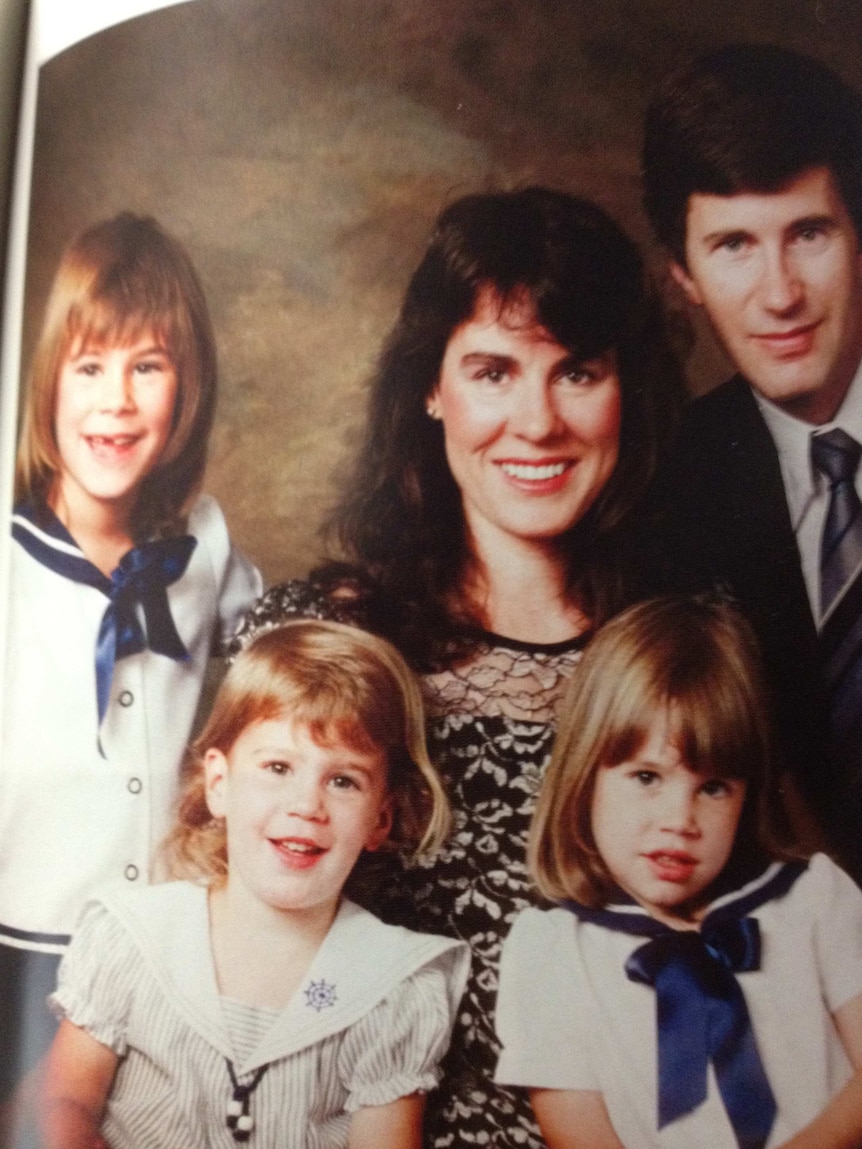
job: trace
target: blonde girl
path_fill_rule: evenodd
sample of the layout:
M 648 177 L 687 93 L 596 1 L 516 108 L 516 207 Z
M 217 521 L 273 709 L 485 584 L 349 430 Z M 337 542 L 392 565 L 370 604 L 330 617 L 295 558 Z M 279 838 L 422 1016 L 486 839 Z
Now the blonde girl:
M 449 826 L 446 801 L 425 749 L 422 708 L 417 686 L 400 656 L 383 640 L 342 624 L 310 621 L 286 625 L 258 639 L 233 663 L 200 739 L 167 852 L 172 871 L 189 879 L 105 896 L 88 904 L 62 967 L 54 1005 L 64 1019 L 48 1062 L 45 1134 L 49 1149 L 97 1145 L 100 1134 L 113 1148 L 226 1149 L 245 1140 L 260 1148 L 420 1149 L 424 1092 L 434 1086 L 467 970 L 466 945 L 386 925 L 341 894 L 366 854 L 385 848 L 411 852 L 436 849 Z
M 104 880 L 146 883 L 154 846 L 166 832 L 181 762 L 198 702 L 208 658 L 261 588 L 259 573 L 232 546 L 218 504 L 199 493 L 215 401 L 216 354 L 206 301 L 188 255 L 154 220 L 125 213 L 86 229 L 65 251 L 51 289 L 29 379 L 18 460 L 3 708 L 0 786 L 0 979 L 4 987 L 0 1084 L 4 1094 L 49 1043 L 54 1029 L 44 1001 L 55 980 L 56 966 L 84 900 Z
M 769 1147 L 835 1149 L 862 1144 L 862 897 L 852 881 L 824 855 L 794 862 L 781 846 L 769 783 L 768 708 L 752 631 L 726 604 L 681 598 L 655 599 L 624 612 L 597 635 L 564 702 L 560 731 L 531 830 L 528 862 L 539 890 L 559 907 L 522 913 L 504 946 L 497 1020 L 503 1050 L 496 1073 L 501 1081 L 527 1087 L 549 1149 L 665 1149 Z

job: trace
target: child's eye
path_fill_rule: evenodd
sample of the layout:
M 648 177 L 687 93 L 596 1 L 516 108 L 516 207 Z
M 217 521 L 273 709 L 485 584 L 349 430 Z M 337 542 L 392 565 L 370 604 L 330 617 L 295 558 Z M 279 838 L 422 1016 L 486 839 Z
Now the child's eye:
M 353 776 L 346 774 L 337 774 L 332 777 L 331 781 L 334 788 L 342 790 L 360 789 L 359 781 Z
M 560 377 L 562 382 L 576 386 L 582 386 L 591 382 L 596 378 L 595 372 L 584 366 L 578 366 L 566 370 Z
M 633 776 L 638 783 L 643 786 L 649 786 L 655 783 L 659 777 L 658 773 L 654 771 L 646 769 L 641 769 L 634 772 Z
M 286 774 L 289 770 L 289 764 L 281 760 L 268 760 L 263 764 L 265 770 L 278 776 Z
M 703 782 L 701 786 L 701 791 L 708 796 L 713 797 L 718 797 L 727 795 L 732 792 L 732 784 L 727 780 L 719 778 L 711 778 Z
M 78 364 L 75 368 L 76 373 L 89 377 L 95 376 L 100 371 L 100 366 L 97 362 L 87 361 Z
M 140 374 L 165 373 L 168 369 L 168 364 L 162 360 L 151 359 L 139 362 L 135 367 L 136 372 Z

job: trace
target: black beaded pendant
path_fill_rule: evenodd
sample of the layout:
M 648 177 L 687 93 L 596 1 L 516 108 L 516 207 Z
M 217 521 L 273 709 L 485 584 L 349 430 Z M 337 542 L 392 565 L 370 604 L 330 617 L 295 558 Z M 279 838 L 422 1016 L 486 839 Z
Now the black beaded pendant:
M 265 1065 L 257 1069 L 250 1081 L 245 1084 L 240 1084 L 237 1078 L 231 1060 L 225 1059 L 233 1090 L 232 1097 L 227 1107 L 226 1124 L 236 1142 L 243 1143 L 249 1140 L 254 1127 L 254 1120 L 250 1113 L 250 1098 L 269 1066 Z

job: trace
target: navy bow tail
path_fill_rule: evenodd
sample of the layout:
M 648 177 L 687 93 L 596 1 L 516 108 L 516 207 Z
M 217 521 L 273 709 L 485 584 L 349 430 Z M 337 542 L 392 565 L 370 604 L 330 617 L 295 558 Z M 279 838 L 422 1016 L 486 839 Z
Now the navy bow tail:
M 177 631 L 169 606 L 166 588 L 183 576 L 197 542 L 191 535 L 145 543 L 125 554 L 111 577 L 110 600 L 102 619 L 96 642 L 96 682 L 99 726 L 107 712 L 115 663 L 120 659 L 141 652 L 146 648 L 177 661 L 187 660 L 189 655 Z M 138 604 L 142 609 L 146 630 L 142 627 L 137 610 Z
M 778 1110 L 758 1051 L 745 998 L 734 973 L 760 968 L 760 934 L 756 918 L 724 919 L 708 926 L 705 933 L 678 931 L 664 933 L 635 950 L 625 964 L 628 978 L 655 987 L 658 1037 L 658 1119 L 659 1129 L 697 1108 L 706 1099 L 708 1063 L 712 1061 L 720 1094 L 740 1149 L 763 1149 Z

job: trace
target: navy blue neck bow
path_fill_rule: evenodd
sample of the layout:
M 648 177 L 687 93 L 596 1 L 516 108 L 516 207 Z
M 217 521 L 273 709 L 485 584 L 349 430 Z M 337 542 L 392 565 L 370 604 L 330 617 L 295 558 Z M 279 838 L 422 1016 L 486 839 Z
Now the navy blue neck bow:
M 191 535 L 148 542 L 134 548 L 124 555 L 109 578 L 86 558 L 70 534 L 50 510 L 25 505 L 15 509 L 12 525 L 13 538 L 36 560 L 57 574 L 101 591 L 109 600 L 99 628 L 95 651 L 95 664 L 98 719 L 100 727 L 107 710 L 116 660 L 147 649 L 180 662 L 189 657 L 171 616 L 166 589 L 183 575 L 197 543 Z M 138 615 L 139 605 L 143 614 L 145 629 Z
M 762 1149 L 777 1113 L 775 1101 L 759 1056 L 745 1000 L 734 973 L 755 970 L 760 967 L 760 938 L 758 922 L 754 917 L 716 923 L 708 932 L 673 931 L 648 941 L 631 955 L 624 966 L 629 978 L 655 987 L 657 1002 L 659 1100 L 658 1109 L 659 1129 L 696 1108 L 707 1098 L 707 1064 L 712 1060 L 720 1093 L 741 1149 Z
M 699 1107 L 707 1097 L 707 1069 L 711 1060 L 722 1099 L 740 1149 L 762 1149 L 769 1135 L 778 1109 L 759 1054 L 746 1002 L 735 974 L 760 969 L 760 932 L 757 918 L 743 916 L 761 904 L 786 893 L 806 867 L 801 862 L 768 868 L 761 881 L 737 900 L 720 906 L 705 917 L 700 931 L 677 931 L 642 914 L 584 907 L 573 901 L 561 903 L 580 918 L 616 930 L 652 938 L 630 955 L 624 967 L 628 978 L 655 988 L 658 1050 L 658 1125 L 659 1129 Z

